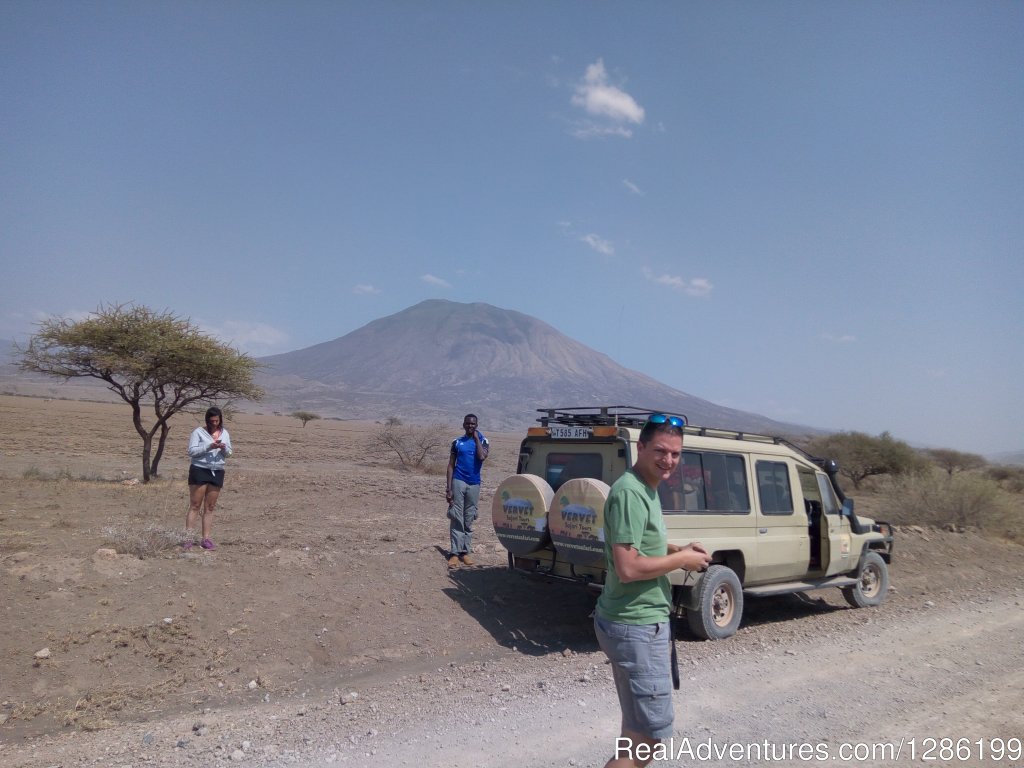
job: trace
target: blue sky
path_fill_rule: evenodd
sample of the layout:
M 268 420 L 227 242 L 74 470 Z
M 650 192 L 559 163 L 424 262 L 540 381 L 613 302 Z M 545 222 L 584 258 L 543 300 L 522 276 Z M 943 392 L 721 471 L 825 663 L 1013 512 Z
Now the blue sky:
M 1024 448 L 1024 252 L 1024 4 L 1004 2 L 146 2 L 6 1 L 0 13 L 0 336 L 23 340 L 46 315 L 78 317 L 104 303 L 135 302 L 180 313 L 253 355 L 272 354 L 329 340 L 428 298 L 480 301 L 530 314 L 631 368 L 716 403 L 820 427 L 890 433 L 914 443 L 987 453 Z

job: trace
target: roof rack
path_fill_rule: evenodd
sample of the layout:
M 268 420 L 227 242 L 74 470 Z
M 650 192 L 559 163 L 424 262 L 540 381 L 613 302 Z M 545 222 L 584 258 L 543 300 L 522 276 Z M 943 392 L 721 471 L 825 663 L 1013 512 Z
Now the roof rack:
M 611 426 L 643 427 L 650 415 L 657 413 L 680 416 L 687 420 L 684 414 L 667 412 L 656 409 L 625 405 L 613 405 L 611 406 L 575 406 L 536 409 L 542 414 L 537 420 L 542 426 L 546 427 L 553 423 L 572 426 Z M 813 456 L 784 437 L 719 428 L 695 426 L 688 423 L 683 433 L 725 439 L 746 440 L 778 445 L 786 445 L 817 464 L 821 464 L 823 460 Z
M 625 405 L 614 405 L 610 406 L 575 406 L 537 409 L 542 415 L 536 420 L 546 427 L 553 423 L 574 426 L 621 426 L 642 427 L 650 415 L 663 412 L 656 409 Z M 664 412 L 668 415 L 680 416 L 686 421 L 685 415 L 681 414 Z

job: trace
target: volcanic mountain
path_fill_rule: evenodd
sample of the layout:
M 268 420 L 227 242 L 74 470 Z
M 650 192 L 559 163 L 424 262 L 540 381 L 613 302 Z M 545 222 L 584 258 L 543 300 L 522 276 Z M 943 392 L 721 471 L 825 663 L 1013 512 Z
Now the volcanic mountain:
M 412 422 L 458 422 L 467 411 L 474 411 L 490 429 L 521 429 L 535 420 L 538 408 L 627 404 L 685 413 L 694 424 L 777 434 L 794 428 L 758 415 L 722 407 L 672 388 L 638 372 L 626 368 L 531 316 L 485 304 L 427 300 L 390 316 L 380 318 L 340 338 L 288 353 L 260 358 L 265 368 L 259 383 L 267 389 L 269 404 L 282 411 L 309 410 L 324 416 L 378 420 L 393 416 Z

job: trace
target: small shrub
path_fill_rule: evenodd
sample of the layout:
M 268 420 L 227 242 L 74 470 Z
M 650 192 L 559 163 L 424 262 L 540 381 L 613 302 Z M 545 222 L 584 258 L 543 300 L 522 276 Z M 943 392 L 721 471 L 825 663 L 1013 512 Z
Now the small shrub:
M 370 437 L 370 453 L 379 457 L 393 456 L 398 459 L 400 466 L 404 469 L 422 469 L 442 460 L 448 445 L 447 431 L 444 425 L 437 424 L 429 426 L 399 425 L 386 425 Z
M 128 554 L 143 558 L 155 556 L 162 552 L 181 545 L 185 540 L 185 533 L 180 530 L 174 530 L 156 525 L 149 525 L 142 527 L 136 527 L 128 525 L 112 525 L 103 528 L 102 532 L 105 539 L 119 554 Z

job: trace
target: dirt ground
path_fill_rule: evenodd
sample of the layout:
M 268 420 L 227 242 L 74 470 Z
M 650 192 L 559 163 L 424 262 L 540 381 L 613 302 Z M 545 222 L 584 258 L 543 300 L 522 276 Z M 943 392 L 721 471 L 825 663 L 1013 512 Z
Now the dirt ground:
M 0 398 L 0 562 L 5 618 L 1 632 L 3 739 L 22 738 L 64 727 L 101 728 L 122 720 L 223 703 L 394 678 L 445 657 L 523 642 L 543 652 L 583 635 L 589 599 L 573 590 L 558 590 L 561 620 L 544 622 L 523 639 L 518 629 L 532 613 L 520 583 L 501 570 L 507 560 L 489 525 L 489 504 L 495 485 L 515 468 L 519 437 L 489 434 L 493 449 L 481 491 L 485 518 L 478 523 L 475 544 L 477 565 L 449 577 L 444 557 L 447 541 L 443 475 L 404 472 L 368 456 L 368 437 L 379 425 L 322 420 L 306 425 L 285 416 L 239 414 L 228 423 L 235 449 L 213 527 L 218 550 L 185 552 L 173 544 L 173 534 L 183 528 L 187 498 L 185 445 L 193 425 L 187 415 L 175 423 L 157 481 L 140 485 L 140 444 L 125 406 L 4 396 Z M 167 539 L 160 550 L 143 558 L 125 552 L 127 542 Z M 504 592 L 508 601 L 499 615 L 475 596 Z M 33 656 L 48 647 L 48 659 Z
M 348 759 L 360 740 L 437 714 L 438 695 L 460 703 L 476 731 L 487 706 L 499 720 L 511 710 L 494 699 L 527 686 L 521 707 L 532 712 L 546 681 L 564 675 L 570 689 L 599 680 L 603 707 L 613 696 L 588 620 L 594 599 L 578 588 L 529 580 L 507 572 L 505 555 L 490 527 L 490 501 L 497 483 L 514 471 L 520 435 L 488 433 L 492 452 L 485 471 L 476 539 L 476 565 L 449 573 L 444 558 L 447 541 L 443 475 L 401 471 L 367 454 L 374 424 L 321 420 L 306 425 L 286 416 L 238 414 L 227 423 L 235 447 L 214 528 L 217 551 L 183 551 L 176 543 L 187 504 L 185 444 L 193 424 L 188 416 L 176 419 L 158 481 L 140 485 L 140 444 L 124 405 L 0 396 L 0 585 L 4 602 L 0 630 L 0 763 L 11 765 L 74 765 L 90 761 L 96 747 L 67 751 L 70 744 L 114 744 L 119 733 L 138 750 L 151 745 L 162 723 L 170 740 L 158 763 L 218 758 L 260 762 L 252 745 L 272 717 L 255 718 L 254 735 L 232 747 L 227 736 L 203 751 L 196 743 L 215 722 L 268 705 L 290 707 L 292 727 L 261 755 L 262 764 L 327 764 Z M 767 648 L 780 649 L 779 664 L 791 662 L 790 649 L 803 649 L 861 636 L 852 653 L 867 653 L 872 622 L 919 634 L 921 648 L 982 607 L 993 638 L 1010 631 L 1015 649 L 976 647 L 986 636 L 966 629 L 954 645 L 993 665 L 990 696 L 971 714 L 976 733 L 1022 737 L 1017 670 L 1000 676 L 993 653 L 1020 653 L 1023 549 L 965 533 L 903 529 L 898 537 L 889 602 L 872 612 L 847 610 L 837 591 L 811 599 L 773 598 L 750 603 L 739 636 L 723 643 L 681 643 L 698 679 L 706 664 L 734 676 Z M 313 701 L 342 709 L 352 730 L 346 743 L 324 746 L 303 730 Z M 903 638 L 892 637 L 890 657 L 871 661 L 876 674 L 903 657 L 902 667 L 914 667 Z M 394 743 L 373 748 L 381 766 L 417 751 Z M 858 499 L 859 512 L 880 514 L 885 500 Z M 966 613 L 940 619 L 937 611 L 955 603 Z M 466 697 L 451 698 L 461 674 L 467 675 Z M 927 664 L 930 670 L 956 651 L 942 650 Z M 943 684 L 934 680 L 921 701 L 929 701 Z M 429 744 L 431 729 L 424 725 L 419 744 Z M 434 765 L 421 757 L 409 764 Z

